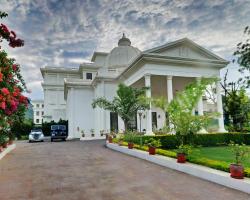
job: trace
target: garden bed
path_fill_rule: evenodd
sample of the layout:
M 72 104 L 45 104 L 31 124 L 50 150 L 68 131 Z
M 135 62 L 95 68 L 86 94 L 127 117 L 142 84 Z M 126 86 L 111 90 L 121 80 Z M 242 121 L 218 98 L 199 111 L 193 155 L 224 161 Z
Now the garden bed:
M 209 167 L 215 169 L 227 172 L 229 172 L 229 166 L 231 163 L 230 158 L 228 152 L 224 154 L 226 154 L 224 159 L 228 159 L 227 161 L 223 160 L 217 160 L 215 159 L 218 154 L 216 155 L 206 156 L 205 152 L 203 151 L 202 150 L 200 156 L 199 153 L 201 151 L 197 150 L 199 151 L 193 151 L 193 156 L 189 156 L 191 157 L 187 160 L 191 163 L 193 163 Z M 156 154 L 157 154 L 173 158 L 176 158 L 176 153 L 174 150 L 156 149 Z M 134 148 L 137 149 L 145 151 L 148 151 L 148 147 L 146 146 L 141 146 L 135 143 Z M 249 163 L 248 163 L 245 168 L 245 177 L 249 177 L 250 179 L 250 168 Z M 127 142 L 123 142 L 122 145 L 123 146 L 127 146 Z M 223 148 L 223 147 L 216 147 L 219 148 Z M 205 148 L 200 148 L 203 149 L 207 149 Z M 228 148 L 229 147 L 225 147 L 224 148 Z
M 231 178 L 228 172 L 225 172 L 198 165 L 190 163 L 180 164 L 179 164 L 175 161 L 177 160 L 169 157 L 176 157 L 176 153 L 172 151 L 162 150 L 161 149 L 157 150 L 157 154 L 162 154 L 153 156 L 148 154 L 149 153 L 144 150 L 147 150 L 147 147 L 140 147 L 137 145 L 134 146 L 138 149 L 128 149 L 127 147 L 123 146 L 119 146 L 116 144 L 111 143 L 107 143 L 107 147 L 120 152 L 139 158 L 152 162 L 156 164 L 170 168 L 179 171 L 198 177 L 202 179 L 210 181 L 219 184 L 248 193 L 249 195 L 250 193 L 250 179 L 248 178 L 241 180 Z M 127 143 L 123 143 L 124 146 Z M 137 150 L 140 149 L 142 150 Z

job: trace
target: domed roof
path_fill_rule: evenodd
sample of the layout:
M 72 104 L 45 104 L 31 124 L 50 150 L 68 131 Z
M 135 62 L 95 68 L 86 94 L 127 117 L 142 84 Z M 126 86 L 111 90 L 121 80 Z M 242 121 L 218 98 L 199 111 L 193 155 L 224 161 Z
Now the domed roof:
M 131 46 L 131 41 L 127 38 L 126 38 L 124 34 L 123 34 L 122 38 L 118 41 L 118 47 L 113 48 L 106 58 L 105 65 L 109 68 L 116 68 L 123 67 L 127 66 L 129 62 L 139 55 L 141 52 L 138 48 Z

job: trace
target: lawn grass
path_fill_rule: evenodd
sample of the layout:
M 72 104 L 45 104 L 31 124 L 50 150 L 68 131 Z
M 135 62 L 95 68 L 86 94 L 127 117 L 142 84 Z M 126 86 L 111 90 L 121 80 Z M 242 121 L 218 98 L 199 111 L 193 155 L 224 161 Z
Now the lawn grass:
M 199 158 L 205 158 L 213 160 L 223 161 L 229 164 L 234 163 L 235 161 L 233 153 L 231 151 L 230 147 L 226 146 L 222 146 L 224 147 L 203 147 L 194 149 L 190 155 L 190 158 L 198 159 Z M 242 163 L 244 167 L 250 168 L 250 154 Z M 250 151 L 250 146 L 248 146 L 249 148 Z

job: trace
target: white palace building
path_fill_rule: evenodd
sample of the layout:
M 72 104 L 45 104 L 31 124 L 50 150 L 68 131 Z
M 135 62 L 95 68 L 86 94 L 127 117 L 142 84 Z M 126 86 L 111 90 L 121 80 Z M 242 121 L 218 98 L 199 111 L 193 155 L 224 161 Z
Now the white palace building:
M 119 82 L 136 88 L 146 86 L 150 88 L 146 93 L 147 97 L 165 96 L 169 102 L 174 98 L 177 92 L 183 90 L 186 85 L 193 81 L 198 81 L 202 77 L 220 77 L 220 70 L 226 66 L 229 62 L 193 42 L 189 39 L 185 38 L 156 47 L 145 51 L 141 51 L 137 48 L 132 46 L 130 40 L 124 36 L 118 41 L 118 45 L 108 53 L 104 52 L 94 52 L 90 63 L 83 63 L 77 68 L 45 67 L 40 69 L 44 80 L 42 84 L 44 92 L 44 121 L 58 121 L 60 118 L 68 120 L 69 126 L 69 138 L 100 138 L 104 137 L 102 133 L 106 133 L 112 130 L 124 131 L 124 126 L 123 121 L 114 113 L 98 108 L 93 109 L 91 104 L 96 97 L 105 97 L 111 101 L 115 95 Z M 143 113 L 141 119 L 141 129 L 148 134 L 153 134 L 153 130 L 160 129 L 164 126 L 165 117 L 165 113 L 158 108 L 152 107 Z M 217 86 L 217 100 L 216 111 L 222 114 L 218 119 L 219 128 L 218 132 L 225 132 L 224 125 L 221 92 L 219 80 Z M 203 111 L 208 111 L 205 101 L 201 98 L 196 108 L 198 115 L 203 115 Z M 132 128 L 139 130 L 139 115 L 137 115 L 131 124 Z

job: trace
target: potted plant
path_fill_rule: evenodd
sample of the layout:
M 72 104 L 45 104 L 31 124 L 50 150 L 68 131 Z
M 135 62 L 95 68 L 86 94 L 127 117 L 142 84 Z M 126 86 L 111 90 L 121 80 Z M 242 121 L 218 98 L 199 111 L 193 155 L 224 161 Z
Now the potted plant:
M 179 146 L 177 152 L 177 162 L 180 163 L 185 163 L 187 159 L 188 154 L 190 154 L 191 150 L 191 146 L 189 145 L 183 145 L 183 144 Z
M 84 130 L 81 131 L 82 137 L 86 137 L 85 136 Z
M 114 132 L 110 132 L 108 135 L 108 139 L 109 143 L 113 143 L 113 138 L 116 138 L 116 133 Z
M 91 137 L 94 137 L 95 135 L 94 133 L 94 129 L 90 129 L 91 135 Z
M 125 134 L 124 138 L 126 142 L 127 140 L 128 143 L 128 147 L 129 149 L 133 149 L 134 145 L 135 134 L 132 132 Z
M 244 144 L 240 145 L 233 142 L 230 143 L 231 150 L 234 154 L 235 159 L 235 163 L 230 164 L 230 173 L 232 178 L 239 179 L 243 179 L 244 177 L 244 167 L 242 165 L 242 161 L 248 156 L 249 148 Z
M 104 134 L 104 130 L 100 130 L 100 136 L 102 137 Z
M 156 148 L 161 146 L 161 144 L 160 140 L 157 140 L 153 138 L 151 138 L 147 140 L 146 139 L 145 144 L 147 144 L 148 148 L 148 151 L 150 155 L 155 155 L 156 149 Z
M 122 144 L 124 139 L 124 135 L 120 133 L 121 134 L 117 134 L 116 139 L 117 137 L 118 145 L 121 146 Z

